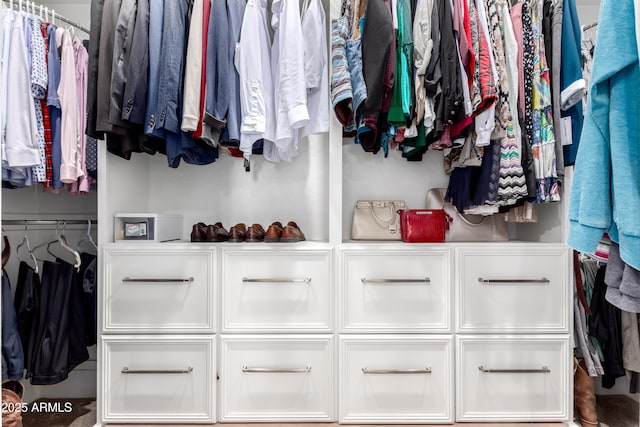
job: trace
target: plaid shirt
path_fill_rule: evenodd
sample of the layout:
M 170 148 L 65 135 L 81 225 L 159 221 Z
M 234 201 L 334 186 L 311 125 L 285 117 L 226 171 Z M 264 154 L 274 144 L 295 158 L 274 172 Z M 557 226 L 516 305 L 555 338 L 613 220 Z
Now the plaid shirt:
M 45 94 L 45 98 L 40 100 L 42 110 L 44 125 L 45 155 L 45 163 L 46 179 L 43 183 L 44 188 L 51 188 L 52 186 L 53 175 L 52 158 L 52 142 L 51 125 L 49 109 L 46 100 L 47 98 Z M 44 23 L 41 25 L 41 29 L 45 42 L 45 48 L 48 58 L 48 44 L 47 29 L 48 23 Z

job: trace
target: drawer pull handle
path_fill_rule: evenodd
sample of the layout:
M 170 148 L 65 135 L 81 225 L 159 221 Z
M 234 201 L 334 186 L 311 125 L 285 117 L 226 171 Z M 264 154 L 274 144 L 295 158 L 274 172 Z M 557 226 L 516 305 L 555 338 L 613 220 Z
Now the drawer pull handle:
M 167 370 L 139 370 L 129 369 L 128 367 L 124 367 L 121 371 L 122 374 L 185 374 L 193 372 L 193 367 L 188 367 L 187 369 Z
M 430 283 L 430 278 L 416 279 L 373 279 L 362 277 L 360 281 L 364 284 L 368 283 L 375 284 L 388 284 L 403 283 L 407 284 L 414 283 Z
M 251 367 L 247 367 L 245 364 L 242 368 L 242 372 L 249 373 L 307 373 L 311 371 L 311 366 L 309 365 L 303 368 L 269 368 Z
M 432 372 L 430 367 L 423 369 L 370 369 L 364 366 L 361 371 L 365 374 L 431 374 Z
M 190 277 L 185 279 L 165 279 L 145 278 L 135 279 L 128 277 L 124 277 L 121 282 L 132 283 L 191 283 L 195 281 L 194 277 Z
M 243 283 L 311 283 L 311 277 L 299 278 L 251 278 L 243 277 Z
M 519 283 L 550 283 L 550 280 L 544 277 L 539 279 L 487 279 L 479 277 L 478 282 L 485 284 L 496 284 Z
M 540 369 L 487 369 L 482 366 L 479 366 L 479 370 L 484 373 L 551 373 L 550 369 L 546 366 L 544 366 Z

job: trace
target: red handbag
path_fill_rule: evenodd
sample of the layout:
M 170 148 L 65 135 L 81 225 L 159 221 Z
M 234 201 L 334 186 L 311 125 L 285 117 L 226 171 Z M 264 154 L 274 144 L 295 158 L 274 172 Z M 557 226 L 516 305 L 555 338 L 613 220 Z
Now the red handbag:
M 424 243 L 428 242 L 435 243 L 443 243 L 445 240 L 445 235 L 447 224 L 446 215 L 445 211 L 441 209 L 427 210 L 399 210 L 401 234 L 402 240 L 409 243 Z

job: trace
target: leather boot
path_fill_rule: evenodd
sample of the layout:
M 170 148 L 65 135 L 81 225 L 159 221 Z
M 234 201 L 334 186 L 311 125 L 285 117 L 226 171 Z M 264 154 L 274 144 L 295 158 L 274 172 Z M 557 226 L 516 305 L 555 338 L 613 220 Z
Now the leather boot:
M 575 416 L 580 423 L 584 426 L 599 426 L 596 408 L 595 385 L 594 378 L 590 377 L 586 369 L 583 361 L 579 361 L 574 357 L 574 394 Z

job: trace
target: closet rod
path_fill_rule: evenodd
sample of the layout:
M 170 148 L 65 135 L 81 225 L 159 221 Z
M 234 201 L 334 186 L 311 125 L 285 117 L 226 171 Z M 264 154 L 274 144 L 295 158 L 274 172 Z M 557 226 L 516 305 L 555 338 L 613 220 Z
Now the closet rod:
M 595 22 L 584 26 L 583 25 L 582 31 L 583 29 L 583 32 L 593 28 L 597 26 L 598 25 L 598 21 Z
M 71 20 L 63 16 L 56 13 L 55 18 L 60 20 L 84 32 L 88 35 L 90 35 L 90 30 L 86 27 Z M 10 0 L 2 0 L 5 4 L 9 5 L 11 4 Z M 16 5 L 18 4 L 18 0 L 13 0 L 13 4 Z M 54 12 L 55 14 L 55 9 L 50 9 L 50 12 Z M 41 5 L 36 5 L 37 8 L 40 8 Z M 35 2 L 30 2 L 33 3 Z
M 89 220 L 91 221 L 91 225 L 97 225 L 97 220 L 90 219 L 86 219 L 54 220 L 12 220 L 2 219 L 2 225 L 19 226 L 26 226 L 30 225 L 43 226 L 68 225 L 87 225 Z

